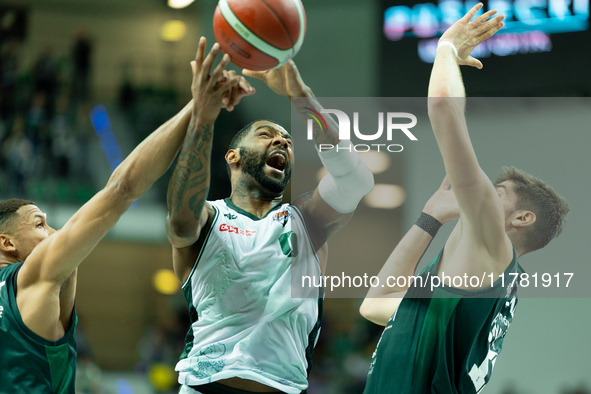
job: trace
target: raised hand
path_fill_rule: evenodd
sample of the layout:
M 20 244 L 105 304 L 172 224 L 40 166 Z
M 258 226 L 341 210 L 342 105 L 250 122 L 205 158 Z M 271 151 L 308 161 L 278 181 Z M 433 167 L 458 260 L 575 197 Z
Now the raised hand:
M 450 182 L 447 176 L 446 176 L 439 188 L 430 198 L 425 205 L 423 212 L 427 213 L 435 218 L 440 222 L 444 224 L 459 217 L 459 207 L 454 193 L 450 186 Z
M 457 49 L 457 62 L 461 65 L 467 65 L 475 67 L 479 69 L 483 67 L 481 62 L 470 55 L 473 49 L 482 42 L 490 38 L 504 26 L 503 20 L 505 15 L 500 15 L 493 17 L 498 11 L 494 9 L 489 11 L 471 21 L 475 14 L 484 6 L 481 2 L 472 8 L 466 15 L 449 27 L 441 37 L 439 42 L 446 41 L 451 42 Z
M 230 96 L 226 99 L 232 106 L 236 97 L 232 95 L 232 90 L 240 84 L 242 78 L 235 75 L 224 74 L 225 69 L 231 60 L 229 54 L 224 54 L 219 64 L 211 71 L 214 61 L 220 51 L 220 45 L 215 43 L 205 58 L 206 39 L 202 37 L 199 42 L 198 48 L 195 60 L 191 62 L 191 66 L 193 74 L 191 89 L 194 101 L 194 107 L 195 115 L 204 121 L 209 121 L 213 123 L 219 114 L 223 103 L 224 96 Z
M 286 64 L 276 69 L 261 71 L 255 71 L 244 69 L 242 71 L 243 75 L 256 78 L 262 81 L 270 87 L 277 94 L 285 96 L 289 98 L 294 97 L 306 97 L 311 95 L 311 91 L 304 83 L 295 64 L 291 59 Z
M 227 111 L 232 111 L 236 105 L 240 102 L 243 97 L 253 95 L 256 91 L 248 82 L 244 77 L 240 76 L 236 77 L 236 72 L 232 70 L 228 71 L 224 70 L 222 80 L 228 80 L 232 79 L 237 78 L 239 79 L 239 83 L 229 91 L 225 91 L 222 101 Z

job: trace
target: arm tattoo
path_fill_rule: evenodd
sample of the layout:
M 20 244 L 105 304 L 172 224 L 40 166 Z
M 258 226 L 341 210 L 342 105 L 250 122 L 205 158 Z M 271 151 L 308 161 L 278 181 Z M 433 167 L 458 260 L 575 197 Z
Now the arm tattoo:
M 184 217 L 191 211 L 195 220 L 198 221 L 203 209 L 209 188 L 210 178 L 210 164 L 213 130 L 213 125 L 209 124 L 204 125 L 195 130 L 195 126 L 192 123 L 189 128 L 178 159 L 177 163 L 170 181 L 167 196 L 169 208 L 170 216 L 173 217 L 177 216 Z

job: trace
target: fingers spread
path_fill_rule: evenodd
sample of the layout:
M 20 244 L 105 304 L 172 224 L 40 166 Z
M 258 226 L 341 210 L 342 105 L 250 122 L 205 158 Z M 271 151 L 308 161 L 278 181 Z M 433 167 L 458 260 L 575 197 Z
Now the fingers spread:
M 504 15 L 500 15 L 492 19 L 485 24 L 486 28 L 481 31 L 477 39 L 481 42 L 486 40 L 493 36 L 497 32 L 505 25 L 502 21 L 504 19 Z
M 268 72 L 268 70 L 266 71 L 256 71 L 245 69 L 244 70 L 243 68 L 242 73 L 244 76 L 253 77 L 263 81 L 265 81 L 266 76 Z
M 497 13 L 497 9 L 493 9 L 488 11 L 487 12 L 475 19 L 476 20 L 472 23 L 477 22 L 481 24 L 482 24 L 489 20 L 493 15 Z
M 466 65 L 472 66 L 478 68 L 478 69 L 482 69 L 483 66 L 481 62 L 477 59 L 471 56 L 467 58 Z
M 211 79 L 214 81 L 219 81 L 223 74 L 226 68 L 230 61 L 230 57 L 228 54 L 224 54 L 221 61 L 220 62 L 214 70 L 212 74 L 211 75 Z M 228 72 L 228 79 L 232 81 L 233 78 L 229 76 L 231 72 Z
M 249 92 L 249 94 L 251 94 L 250 92 L 253 90 L 249 83 L 248 82 L 244 77 L 240 77 L 239 86 L 244 92 Z
M 482 34 L 493 28 L 497 25 L 504 19 L 504 15 L 499 15 L 495 17 L 488 20 L 476 29 L 477 33 L 478 34 Z
M 199 71 L 200 70 L 203 63 L 204 56 L 206 45 L 206 39 L 205 37 L 201 37 L 199 41 L 198 48 L 196 55 L 195 60 L 197 67 L 197 71 Z
M 220 47 L 218 43 L 215 43 L 211 49 L 207 56 L 203 62 L 203 65 L 201 75 L 203 81 L 207 80 L 208 77 L 210 73 L 212 65 L 215 59 L 220 51 Z
M 479 3 L 473 7 L 462 19 L 465 23 L 468 23 L 474 16 L 483 6 L 483 4 L 481 3 Z

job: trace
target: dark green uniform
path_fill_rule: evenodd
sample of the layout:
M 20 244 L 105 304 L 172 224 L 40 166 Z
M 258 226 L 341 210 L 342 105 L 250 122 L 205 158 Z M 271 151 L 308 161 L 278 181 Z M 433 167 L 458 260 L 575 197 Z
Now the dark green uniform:
M 71 326 L 62 339 L 56 342 L 49 341 L 40 337 L 27 328 L 23 322 L 16 301 L 16 277 L 23 263 L 16 263 L 0 269 L 0 394 L 50 394 L 75 393 L 76 344 L 74 335 L 77 318 L 75 311 L 73 313 Z
M 506 270 L 504 287 L 499 279 L 490 287 L 475 291 L 470 291 L 444 286 L 430 290 L 430 276 L 436 276 L 442 251 L 421 274 L 425 283 L 421 288 L 417 279 L 386 326 L 372 358 L 364 394 L 399 394 L 414 393 L 421 394 L 434 393 L 447 394 L 458 393 L 467 394 L 479 392 L 489 380 L 496 360 L 501 350 L 503 339 L 512 320 L 517 302 L 516 285 L 511 286 L 514 278 L 509 273 L 521 272 L 514 250 L 513 258 Z

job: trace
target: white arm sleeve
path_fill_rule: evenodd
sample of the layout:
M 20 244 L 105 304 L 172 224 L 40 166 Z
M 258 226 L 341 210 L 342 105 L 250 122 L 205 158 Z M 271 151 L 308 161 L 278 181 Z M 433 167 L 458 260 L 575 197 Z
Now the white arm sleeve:
M 338 146 L 326 151 L 319 151 L 319 156 L 324 166 L 329 173 L 323 177 L 318 187 L 319 192 L 322 199 L 338 212 L 345 213 L 353 212 L 362 198 L 372 190 L 374 185 L 374 180 L 373 175 L 369 169 L 361 160 L 357 152 L 354 151 L 350 143 L 341 141 Z

